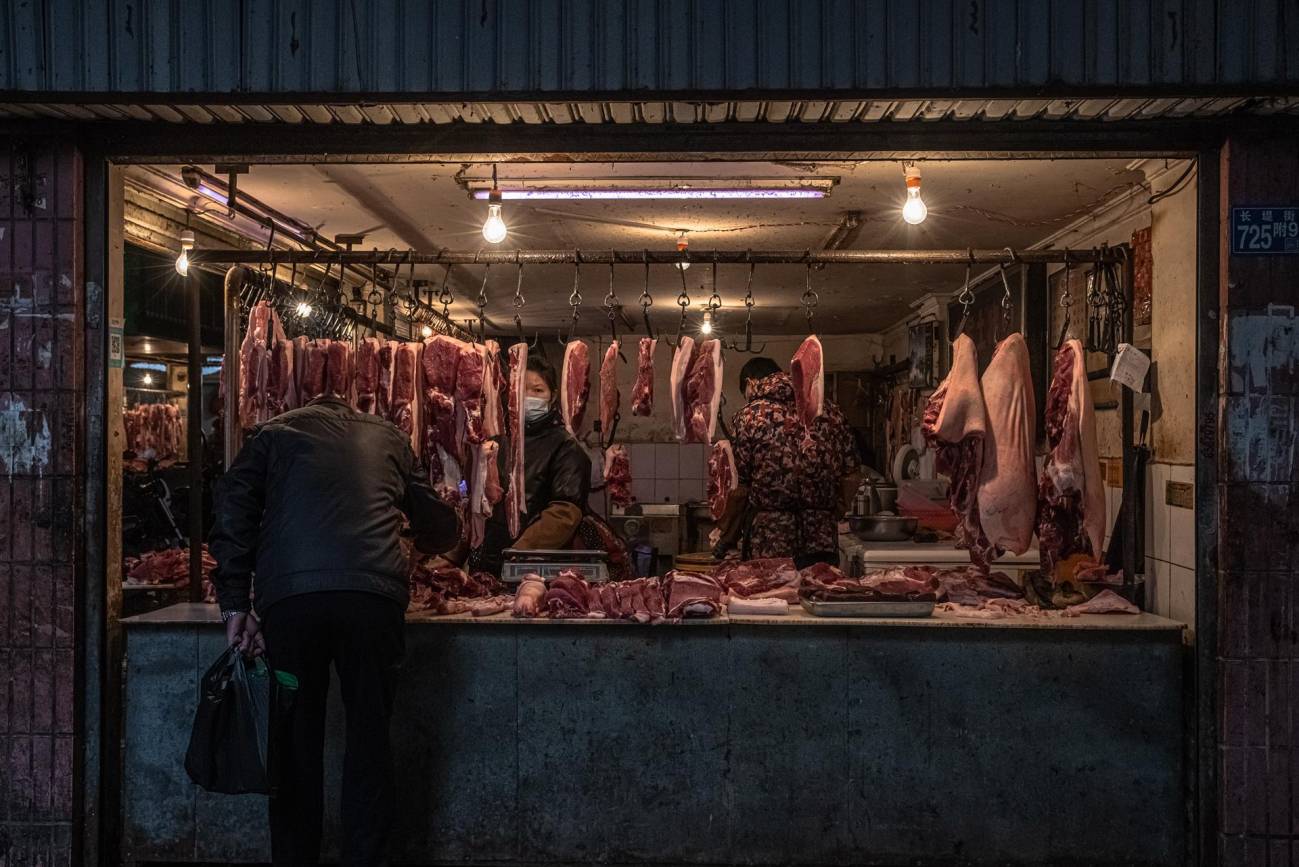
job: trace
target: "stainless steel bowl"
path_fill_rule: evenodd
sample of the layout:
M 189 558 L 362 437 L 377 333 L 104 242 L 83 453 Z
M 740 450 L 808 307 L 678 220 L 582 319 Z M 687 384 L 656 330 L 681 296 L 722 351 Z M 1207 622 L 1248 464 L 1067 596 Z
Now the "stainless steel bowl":
M 916 533 L 919 518 L 902 516 L 874 515 L 872 516 L 853 516 L 849 518 L 849 529 L 859 538 L 865 541 L 901 541 L 909 539 Z

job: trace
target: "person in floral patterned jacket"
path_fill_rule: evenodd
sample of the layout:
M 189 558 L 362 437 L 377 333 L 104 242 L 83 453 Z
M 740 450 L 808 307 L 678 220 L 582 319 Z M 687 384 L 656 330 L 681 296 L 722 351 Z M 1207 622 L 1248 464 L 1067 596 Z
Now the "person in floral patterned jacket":
M 838 525 L 860 483 L 860 466 L 852 434 L 839 407 L 827 399 L 823 414 L 808 428 L 797 417 L 792 379 L 771 359 L 759 357 L 750 360 L 741 371 L 740 386 L 748 402 L 732 419 L 732 445 L 738 472 L 738 483 L 719 522 L 720 539 L 713 552 L 719 558 L 737 555 L 745 559 L 791 556 L 799 569 L 820 561 L 838 565 Z

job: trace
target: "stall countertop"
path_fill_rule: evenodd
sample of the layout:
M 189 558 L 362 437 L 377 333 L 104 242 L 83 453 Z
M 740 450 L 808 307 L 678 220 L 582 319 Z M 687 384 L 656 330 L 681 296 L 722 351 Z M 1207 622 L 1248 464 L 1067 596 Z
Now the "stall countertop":
M 695 628 L 724 625 L 947 628 L 1068 630 L 1162 632 L 1184 630 L 1184 624 L 1148 613 L 1133 615 L 1085 615 L 1074 617 L 1013 615 L 994 620 L 971 619 L 940 610 L 926 618 L 828 618 L 809 615 L 792 607 L 788 615 L 730 615 L 707 619 L 686 620 L 677 625 Z M 420 625 L 465 624 L 469 623 L 500 626 L 586 626 L 633 627 L 638 625 L 625 621 L 602 619 L 575 619 L 515 618 L 505 612 L 483 617 L 464 615 L 431 616 L 426 614 L 407 614 L 407 623 Z M 180 603 L 153 611 L 123 619 L 122 624 L 129 627 L 203 625 L 220 625 L 220 614 L 216 604 Z

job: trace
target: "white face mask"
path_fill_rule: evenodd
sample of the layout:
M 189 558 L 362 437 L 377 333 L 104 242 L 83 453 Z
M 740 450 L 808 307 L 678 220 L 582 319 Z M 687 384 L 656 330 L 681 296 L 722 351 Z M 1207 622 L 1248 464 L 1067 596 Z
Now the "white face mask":
M 549 401 L 543 398 L 530 396 L 525 398 L 525 419 L 529 422 L 533 422 L 545 416 L 549 411 Z

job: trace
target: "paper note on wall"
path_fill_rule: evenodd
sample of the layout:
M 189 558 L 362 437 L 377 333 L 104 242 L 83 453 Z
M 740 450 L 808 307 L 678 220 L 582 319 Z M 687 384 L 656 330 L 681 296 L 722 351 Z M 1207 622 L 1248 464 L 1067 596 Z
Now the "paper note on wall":
M 1140 392 L 1144 391 L 1144 385 L 1151 362 L 1149 357 L 1143 352 L 1131 344 L 1121 343 L 1118 348 L 1110 374 L 1111 381 L 1118 383 L 1134 391 Z

